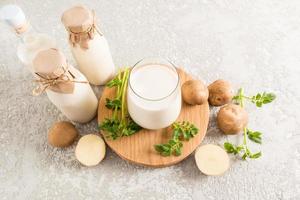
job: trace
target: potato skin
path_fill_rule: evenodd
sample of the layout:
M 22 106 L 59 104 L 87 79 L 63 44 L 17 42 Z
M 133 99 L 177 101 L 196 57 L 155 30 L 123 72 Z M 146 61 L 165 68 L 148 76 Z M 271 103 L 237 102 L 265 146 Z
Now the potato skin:
M 248 122 L 248 115 L 246 111 L 241 106 L 233 104 L 227 104 L 220 109 L 217 115 L 217 121 L 218 127 L 222 130 L 224 134 L 237 134 L 239 133 L 247 126 Z
M 208 86 L 209 94 L 209 103 L 214 106 L 220 106 L 224 105 L 228 103 L 232 100 L 233 96 L 233 92 L 231 84 L 228 81 L 220 79 L 215 81 Z
M 209 93 L 207 88 L 203 82 L 199 80 L 191 80 L 187 81 L 183 84 L 181 89 L 182 91 L 182 95 L 183 99 L 187 104 L 194 105 L 200 105 L 204 103 L 208 100 Z
M 78 132 L 74 125 L 72 123 L 64 121 L 62 121 L 54 124 L 50 129 L 48 135 L 48 143 L 55 147 L 66 147 L 71 145 L 74 141 L 78 135 Z

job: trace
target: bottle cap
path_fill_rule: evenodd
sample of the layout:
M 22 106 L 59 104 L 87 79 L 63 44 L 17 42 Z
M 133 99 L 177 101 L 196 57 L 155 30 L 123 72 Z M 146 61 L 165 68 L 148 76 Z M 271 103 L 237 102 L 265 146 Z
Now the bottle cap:
M 75 46 L 78 44 L 82 49 L 88 49 L 89 47 L 89 41 L 93 39 L 96 32 L 100 35 L 102 36 L 102 34 L 99 30 L 96 25 L 95 18 L 95 14 L 93 10 L 90 10 L 86 7 L 81 5 L 77 5 L 65 11 L 64 12 L 62 16 L 62 22 L 66 28 L 69 33 L 69 40 L 72 45 Z
M 20 7 L 16 5 L 12 4 L 10 4 L 2 7 L 0 11 L 0 18 L 15 29 L 17 33 L 21 33 L 26 31 L 28 26 L 28 24 L 24 13 Z
M 66 27 L 72 31 L 76 33 L 81 32 L 83 32 L 90 28 L 94 23 L 94 17 L 92 12 L 86 7 L 82 5 L 77 5 L 65 11 L 64 12 L 62 16 L 62 21 L 65 26 Z
M 49 89 L 55 92 L 62 93 L 73 93 L 74 89 L 74 83 L 75 73 L 71 72 L 72 68 L 67 62 L 65 57 L 62 52 L 54 48 L 39 51 L 33 60 L 33 66 L 35 74 L 37 75 L 39 79 L 37 82 L 40 82 L 42 85 L 34 90 L 34 94 L 38 95 L 47 89 Z

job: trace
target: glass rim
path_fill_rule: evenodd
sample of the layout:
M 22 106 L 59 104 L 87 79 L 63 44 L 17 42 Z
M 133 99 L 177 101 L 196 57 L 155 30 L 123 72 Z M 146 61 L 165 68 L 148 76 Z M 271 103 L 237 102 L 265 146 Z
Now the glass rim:
M 140 98 L 145 100 L 148 101 L 159 101 L 163 100 L 167 98 L 173 94 L 175 94 L 174 93 L 178 87 L 180 82 L 180 77 L 176 67 L 172 62 L 167 59 L 165 59 L 158 57 L 146 57 L 141 59 L 136 63 L 135 63 L 131 69 L 128 80 L 130 89 L 132 90 L 134 94 Z M 172 91 L 167 95 L 163 97 L 159 98 L 157 98 L 153 99 L 144 97 L 136 92 L 133 88 L 131 84 L 131 75 L 132 71 L 143 61 L 148 59 L 155 59 L 167 62 L 169 64 L 168 66 L 172 68 L 176 73 L 177 77 L 177 81 L 176 85 Z

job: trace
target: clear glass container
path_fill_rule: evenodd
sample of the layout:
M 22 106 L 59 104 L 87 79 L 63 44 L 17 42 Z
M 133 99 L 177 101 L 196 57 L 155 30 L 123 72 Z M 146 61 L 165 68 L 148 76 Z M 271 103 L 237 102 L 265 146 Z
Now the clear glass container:
M 129 78 L 129 84 L 127 94 L 128 111 L 132 119 L 138 124 L 144 128 L 149 129 L 158 129 L 167 127 L 173 123 L 179 116 L 181 109 L 181 95 L 180 78 L 175 66 L 170 62 L 166 60 L 158 58 L 145 58 L 136 63 L 131 70 Z

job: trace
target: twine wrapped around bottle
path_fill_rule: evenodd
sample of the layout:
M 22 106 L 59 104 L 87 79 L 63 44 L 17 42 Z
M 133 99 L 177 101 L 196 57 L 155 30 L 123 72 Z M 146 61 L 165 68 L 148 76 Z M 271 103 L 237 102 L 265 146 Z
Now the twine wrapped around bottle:
M 66 93 L 72 93 L 74 88 L 73 84 L 66 87 L 66 84 L 64 88 L 58 87 L 60 84 L 73 83 L 89 83 L 86 81 L 82 81 L 74 80 L 75 76 L 69 71 L 67 67 L 61 67 L 62 71 L 61 75 L 58 76 L 54 78 L 49 77 L 45 77 L 37 72 L 35 73 L 38 77 L 39 78 L 33 81 L 40 84 L 35 88 L 34 88 L 32 92 L 34 96 L 38 96 L 44 92 L 48 88 L 57 92 Z
M 71 44 L 75 47 L 78 44 L 81 48 L 85 50 L 89 48 L 89 41 L 94 39 L 94 38 L 96 31 L 99 35 L 103 35 L 99 30 L 97 27 L 95 18 L 95 14 L 94 10 L 90 11 L 90 10 L 83 6 L 75 6 L 64 12 L 62 16 L 62 21 L 66 28 L 69 34 L 69 40 Z
M 69 94 L 74 92 L 75 83 L 89 83 L 85 80 L 76 80 L 76 77 L 79 77 L 79 75 L 73 67 L 67 63 L 67 61 L 63 54 L 57 49 L 53 48 L 43 50 L 38 53 L 33 60 L 33 68 L 37 78 L 35 82 L 40 84 L 33 90 L 33 95 L 37 96 L 43 93 L 47 88 L 55 92 Z

